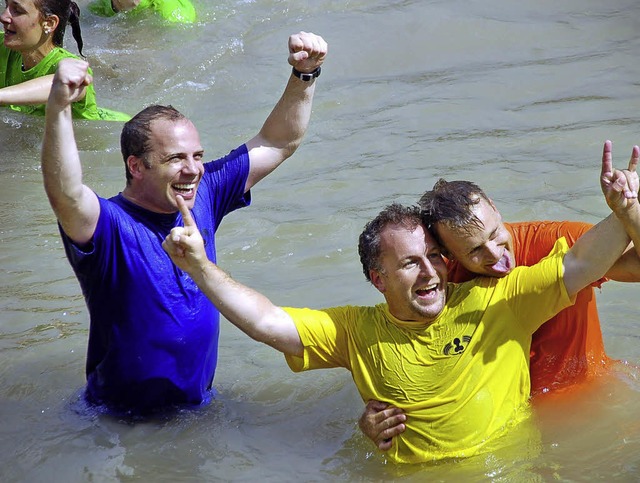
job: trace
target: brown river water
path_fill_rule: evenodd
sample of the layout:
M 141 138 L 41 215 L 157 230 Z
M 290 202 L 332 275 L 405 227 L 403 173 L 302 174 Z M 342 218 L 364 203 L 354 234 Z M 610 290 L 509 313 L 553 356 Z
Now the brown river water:
M 191 26 L 167 26 L 154 16 L 103 18 L 92 15 L 81 0 L 85 52 L 94 70 L 99 104 L 133 113 L 152 103 L 171 103 L 191 118 L 200 131 L 208 159 L 218 157 L 255 134 L 280 95 L 288 76 L 287 35 L 304 29 L 326 37 L 330 51 L 317 86 L 313 117 L 303 145 L 292 158 L 253 190 L 253 206 L 228 216 L 218 232 L 219 263 L 239 280 L 267 294 L 276 304 L 318 307 L 342 304 L 374 304 L 382 298 L 363 278 L 356 252 L 357 237 L 365 222 L 391 201 L 412 203 L 440 177 L 474 180 L 489 193 L 507 220 L 566 219 L 596 222 L 608 213 L 597 182 L 603 140 L 612 139 L 616 164 L 626 164 L 632 144 L 640 144 L 640 3 L 636 0 L 350 1 L 194 0 L 200 22 Z M 633 367 L 640 363 L 640 287 L 608 282 L 598 296 L 607 353 L 629 363 L 569 397 L 546 397 L 534 402 L 537 441 L 519 441 L 499 453 L 455 463 L 404 468 L 388 465 L 359 432 L 356 421 L 364 406 L 344 369 L 292 374 L 280 354 L 249 339 L 223 320 L 220 359 L 214 383 L 220 394 L 208 407 L 134 425 L 92 412 L 77 402 L 83 383 L 89 319 L 79 287 L 65 258 L 54 217 L 44 195 L 39 164 L 43 120 L 0 109 L 0 407 L 0 478 L 3 482 L 228 481 L 640 481 L 640 372 Z M 77 122 L 76 131 L 86 182 L 104 197 L 124 188 L 124 173 L 119 151 L 120 124 Z M 69 35 L 66 45 L 73 52 L 76 46 Z

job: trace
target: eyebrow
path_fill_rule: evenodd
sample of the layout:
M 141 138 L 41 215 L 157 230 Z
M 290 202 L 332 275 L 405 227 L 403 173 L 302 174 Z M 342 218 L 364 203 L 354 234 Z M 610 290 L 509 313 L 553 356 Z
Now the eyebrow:
M 499 230 L 499 225 L 493 229 L 489 235 L 489 240 L 496 236 Z M 468 253 L 470 254 L 482 247 L 485 243 L 481 243 L 471 248 Z

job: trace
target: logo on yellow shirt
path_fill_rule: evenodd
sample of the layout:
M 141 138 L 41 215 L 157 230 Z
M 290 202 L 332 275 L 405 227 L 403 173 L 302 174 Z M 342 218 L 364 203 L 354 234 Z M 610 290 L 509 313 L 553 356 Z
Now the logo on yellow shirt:
M 471 336 L 466 335 L 461 338 L 456 337 L 450 342 L 446 344 L 443 351 L 445 355 L 458 355 L 464 352 L 468 344 L 471 340 Z

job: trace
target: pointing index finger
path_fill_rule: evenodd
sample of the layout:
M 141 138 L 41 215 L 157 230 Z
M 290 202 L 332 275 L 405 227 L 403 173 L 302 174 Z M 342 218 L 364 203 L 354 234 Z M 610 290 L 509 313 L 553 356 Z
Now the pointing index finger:
M 192 227 L 197 229 L 196 224 L 182 196 L 177 194 L 176 200 L 178 207 L 183 219 L 184 227 Z
M 635 172 L 639 161 L 640 155 L 640 149 L 636 144 L 632 149 L 632 153 L 628 168 L 630 172 Z

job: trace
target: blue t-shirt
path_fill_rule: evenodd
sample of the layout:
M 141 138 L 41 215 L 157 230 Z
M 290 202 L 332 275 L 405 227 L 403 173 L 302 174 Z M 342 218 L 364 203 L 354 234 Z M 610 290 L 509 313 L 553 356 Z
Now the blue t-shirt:
M 219 327 L 219 313 L 188 275 L 175 266 L 160 245 L 172 228 L 183 225 L 181 214 L 161 214 L 152 212 L 131 203 L 120 194 L 110 199 L 99 198 L 100 214 L 92 242 L 80 249 L 61 231 L 67 255 L 79 281 L 89 310 L 90 326 L 86 371 L 87 379 L 86 396 L 92 403 L 105 404 L 111 409 L 143 413 L 178 404 L 200 404 L 210 399 L 217 358 Z M 216 261 L 215 233 L 223 217 L 231 211 L 250 204 L 250 193 L 243 193 L 249 171 L 249 157 L 244 144 L 225 157 L 205 164 L 205 172 L 199 186 L 192 214 L 203 236 L 208 257 Z

